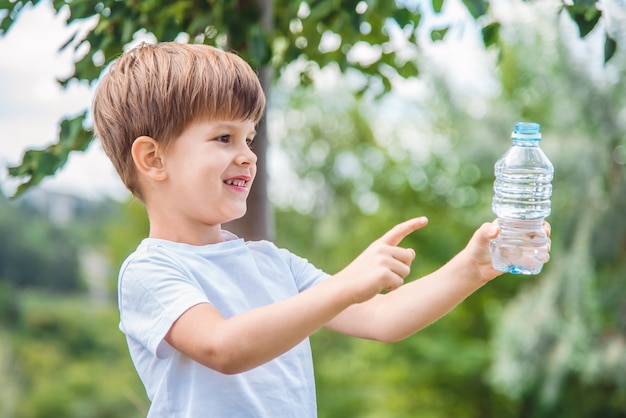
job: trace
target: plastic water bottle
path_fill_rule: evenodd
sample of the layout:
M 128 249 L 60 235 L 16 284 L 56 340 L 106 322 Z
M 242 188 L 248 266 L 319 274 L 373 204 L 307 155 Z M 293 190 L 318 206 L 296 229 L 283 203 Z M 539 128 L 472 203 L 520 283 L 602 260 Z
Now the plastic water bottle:
M 540 125 L 536 123 L 521 122 L 516 124 L 511 137 L 514 144 L 497 161 L 494 168 L 495 176 L 492 210 L 497 216 L 501 232 L 490 244 L 493 267 L 499 271 L 527 275 L 538 274 L 549 257 L 549 240 L 543 228 L 544 218 L 551 214 L 551 199 L 554 169 L 552 164 L 539 146 L 541 138 Z

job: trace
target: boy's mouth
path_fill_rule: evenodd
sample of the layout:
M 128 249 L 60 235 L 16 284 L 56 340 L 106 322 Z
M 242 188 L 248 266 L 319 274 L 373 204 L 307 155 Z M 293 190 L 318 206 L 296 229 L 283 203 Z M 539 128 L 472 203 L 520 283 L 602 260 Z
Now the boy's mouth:
M 239 179 L 228 179 L 223 182 L 228 185 L 233 185 L 239 187 L 245 187 L 247 181 Z
M 222 182 L 225 184 L 232 187 L 235 187 L 241 190 L 245 189 L 246 190 L 248 189 L 251 183 L 252 179 L 252 177 L 247 175 L 241 175 L 226 179 Z

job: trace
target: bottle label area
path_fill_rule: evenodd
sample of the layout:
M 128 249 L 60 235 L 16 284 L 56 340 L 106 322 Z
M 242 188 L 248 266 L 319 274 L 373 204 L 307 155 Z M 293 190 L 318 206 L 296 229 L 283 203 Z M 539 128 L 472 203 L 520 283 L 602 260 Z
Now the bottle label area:
M 493 211 L 498 217 L 510 219 L 533 219 L 544 218 L 551 214 L 551 200 L 552 188 L 551 181 L 553 176 L 549 173 L 540 173 L 530 170 L 513 170 L 496 167 L 496 179 L 494 183 Z

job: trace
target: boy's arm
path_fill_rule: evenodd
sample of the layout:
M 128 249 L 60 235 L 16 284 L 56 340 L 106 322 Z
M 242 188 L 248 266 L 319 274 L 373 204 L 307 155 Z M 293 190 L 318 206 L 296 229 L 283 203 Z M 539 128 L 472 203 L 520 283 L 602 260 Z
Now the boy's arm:
M 173 347 L 201 364 L 226 374 L 239 373 L 260 365 L 284 353 L 329 322 L 333 318 L 350 306 L 370 299 L 384 290 L 393 290 L 399 287 L 410 271 L 410 265 L 415 255 L 414 250 L 397 247 L 405 236 L 426 224 L 426 218 L 416 218 L 397 225 L 371 245 L 343 270 L 326 280 L 291 298 L 225 319 L 214 306 L 204 303 L 193 306 L 180 316 L 164 339 Z
M 498 228 L 495 223 L 485 223 L 476 231 L 466 247 L 449 262 L 431 274 L 402 286 L 392 292 L 381 294 L 363 303 L 350 306 L 327 324 L 327 328 L 349 335 L 388 342 L 393 342 L 406 338 L 427 326 L 446 314 L 467 297 L 490 280 L 502 274 L 492 268 L 488 242 L 498 234 Z

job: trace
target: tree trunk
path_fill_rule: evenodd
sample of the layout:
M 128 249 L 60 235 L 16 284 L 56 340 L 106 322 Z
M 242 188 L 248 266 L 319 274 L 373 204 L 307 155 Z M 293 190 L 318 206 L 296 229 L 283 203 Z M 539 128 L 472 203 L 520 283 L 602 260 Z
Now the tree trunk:
M 269 201 L 268 194 L 267 155 L 268 142 L 267 111 L 258 126 L 254 144 L 254 150 L 258 157 L 257 166 L 257 174 L 248 199 L 248 209 L 246 215 L 240 219 L 232 221 L 224 225 L 224 228 L 247 240 L 272 240 L 274 236 L 274 220 L 271 205 Z M 273 0 L 258 0 L 261 13 L 261 25 L 266 34 L 273 30 Z M 259 69 L 259 76 L 265 95 L 269 99 L 273 76 L 271 66 L 265 65 Z

